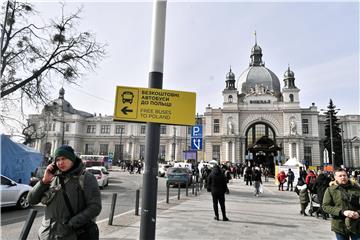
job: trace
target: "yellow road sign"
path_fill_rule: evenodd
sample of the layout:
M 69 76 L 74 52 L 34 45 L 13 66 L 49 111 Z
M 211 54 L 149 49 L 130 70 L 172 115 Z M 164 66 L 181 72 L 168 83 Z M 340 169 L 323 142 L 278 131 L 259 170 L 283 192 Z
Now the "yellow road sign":
M 195 114 L 196 94 L 192 92 L 185 92 L 169 90 L 149 88 L 138 88 L 122 86 L 117 86 L 115 104 L 114 120 L 121 121 L 146 122 L 180 125 L 195 125 Z

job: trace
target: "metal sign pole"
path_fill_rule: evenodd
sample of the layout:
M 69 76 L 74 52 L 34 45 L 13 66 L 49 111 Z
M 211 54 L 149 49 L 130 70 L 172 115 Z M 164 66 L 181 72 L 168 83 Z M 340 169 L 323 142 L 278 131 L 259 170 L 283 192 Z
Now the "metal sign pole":
M 143 188 L 141 213 L 140 232 L 140 240 L 144 240 L 148 239 L 151 240 L 155 239 L 156 221 L 157 186 L 158 182 L 157 183 L 158 166 L 157 162 L 160 142 L 160 123 L 147 123 L 146 147 L 145 152 L 145 169 L 143 177 Z M 163 81 L 163 68 L 164 50 L 165 32 L 166 6 L 167 2 L 163 0 L 155 0 L 153 7 L 152 40 L 151 45 L 151 60 L 149 78 L 149 87 L 161 89 Z

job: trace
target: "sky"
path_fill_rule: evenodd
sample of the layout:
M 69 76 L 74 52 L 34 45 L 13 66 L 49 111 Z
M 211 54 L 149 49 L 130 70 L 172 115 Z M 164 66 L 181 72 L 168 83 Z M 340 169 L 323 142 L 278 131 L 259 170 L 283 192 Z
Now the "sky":
M 307 109 L 313 102 L 319 109 L 327 107 L 330 97 L 339 110 L 339 115 L 350 114 L 360 114 L 359 59 L 359 2 L 311 1 L 264 1 L 260 2 L 228 1 L 175 1 L 169 0 L 167 4 L 163 88 L 172 90 L 197 92 L 196 113 L 203 114 L 207 105 L 215 108 L 222 107 L 222 91 L 225 87 L 225 79 L 230 67 L 238 79 L 249 66 L 251 49 L 254 45 L 254 31 L 256 31 L 258 45 L 263 49 L 263 60 L 268 68 L 277 75 L 283 88 L 283 75 L 289 65 L 295 76 L 295 84 L 300 90 L 300 106 Z M 113 115 L 114 110 L 116 86 L 147 87 L 150 62 L 150 44 L 152 17 L 152 1 L 118 1 L 66 1 L 65 12 L 70 13 L 76 8 L 82 6 L 81 21 L 78 27 L 79 31 L 90 31 L 94 33 L 98 42 L 107 44 L 107 55 L 94 72 L 88 72 L 79 80 L 79 86 L 64 85 L 66 99 L 77 109 L 92 113 Z M 43 21 L 62 13 L 59 3 L 46 1 L 33 2 Z M 51 98 L 57 98 L 62 81 L 54 78 L 55 89 Z M 28 108 L 28 113 L 36 113 L 36 109 Z M 239 93 L 242 84 L 237 82 Z

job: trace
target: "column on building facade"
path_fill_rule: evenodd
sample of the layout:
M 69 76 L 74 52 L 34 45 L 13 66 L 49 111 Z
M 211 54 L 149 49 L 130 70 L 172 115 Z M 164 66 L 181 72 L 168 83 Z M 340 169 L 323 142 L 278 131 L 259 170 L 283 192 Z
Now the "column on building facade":
M 246 153 L 245 145 L 245 141 L 244 138 L 241 142 L 241 147 L 242 151 L 241 155 L 242 153 L 242 161 L 244 164 L 245 160 L 245 151 Z
M 132 142 L 131 156 L 131 159 L 134 160 L 135 160 L 135 144 L 136 143 Z
M 235 149 L 236 143 L 235 145 L 235 141 L 234 139 L 232 146 L 232 163 L 235 163 L 236 162 L 235 155 Z
M 293 157 L 292 148 L 292 144 L 290 141 L 289 146 L 289 158 L 292 158 Z
M 296 159 L 299 161 L 303 160 L 301 159 L 300 158 L 300 152 L 299 143 L 296 143 Z
M 226 150 L 225 148 L 226 154 L 226 162 L 230 161 L 229 160 L 229 146 L 230 142 L 226 142 Z

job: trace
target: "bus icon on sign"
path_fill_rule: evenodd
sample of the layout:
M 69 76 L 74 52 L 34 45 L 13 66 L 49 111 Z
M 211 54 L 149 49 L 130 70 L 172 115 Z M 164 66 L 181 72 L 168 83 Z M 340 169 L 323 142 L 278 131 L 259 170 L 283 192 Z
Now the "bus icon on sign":
M 121 94 L 122 98 L 122 102 L 124 103 L 128 102 L 128 103 L 132 104 L 134 98 L 134 94 L 133 93 L 129 91 L 126 91 Z

